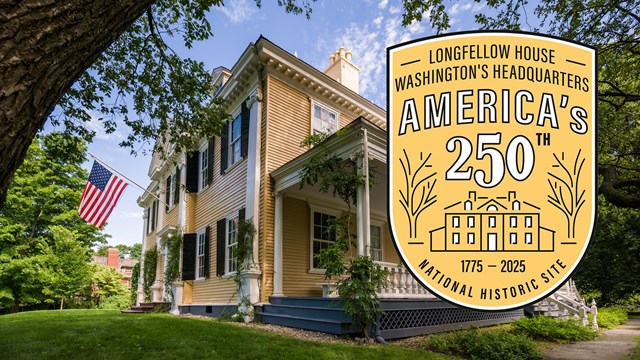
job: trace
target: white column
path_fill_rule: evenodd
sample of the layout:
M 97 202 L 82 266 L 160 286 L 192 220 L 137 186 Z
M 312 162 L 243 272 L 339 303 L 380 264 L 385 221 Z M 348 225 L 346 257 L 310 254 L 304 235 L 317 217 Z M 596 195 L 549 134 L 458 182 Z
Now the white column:
M 282 227 L 283 223 L 282 218 L 283 207 L 282 200 L 283 195 L 279 191 L 275 196 L 275 205 L 274 228 L 274 259 L 273 282 L 273 291 L 272 296 L 284 296 L 283 291 L 283 236 Z
M 359 186 L 357 192 L 357 254 L 360 256 L 369 255 L 370 239 L 370 209 L 369 188 L 368 184 L 369 180 L 368 161 L 368 141 L 366 129 L 363 129 L 362 137 L 362 151 L 361 156 L 358 156 L 358 175 L 365 177 L 365 184 Z
M 256 228 L 256 233 L 254 238 L 252 258 L 253 267 L 257 267 L 256 263 L 259 255 L 259 225 L 260 173 L 261 161 L 260 163 L 261 143 L 261 102 L 262 100 L 260 87 L 257 87 L 251 91 L 246 105 L 250 108 L 250 123 L 248 140 L 247 177 L 246 200 L 245 207 L 247 220 L 251 220 Z
M 146 208 L 143 212 L 143 233 L 142 238 L 141 257 L 139 260 L 140 267 L 139 271 L 139 275 L 136 294 L 137 294 L 136 299 L 136 306 L 138 306 L 145 300 L 144 297 L 143 283 L 144 273 L 144 254 L 146 250 L 146 224 L 149 217 L 148 211 Z
M 186 187 L 186 154 L 184 154 L 180 157 L 178 165 L 180 170 L 180 179 L 179 183 L 180 189 L 178 192 L 179 196 L 178 203 L 178 221 L 177 228 L 184 231 L 186 228 L 186 204 L 187 204 L 185 191 Z

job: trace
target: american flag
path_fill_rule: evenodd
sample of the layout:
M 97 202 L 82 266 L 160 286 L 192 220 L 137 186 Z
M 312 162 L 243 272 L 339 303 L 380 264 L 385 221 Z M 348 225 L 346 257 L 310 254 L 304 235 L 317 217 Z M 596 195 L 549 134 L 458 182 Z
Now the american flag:
M 82 195 L 79 206 L 79 211 L 80 217 L 98 228 L 102 228 L 112 211 L 127 185 L 127 183 L 112 173 L 97 162 L 94 162 L 90 175 Z

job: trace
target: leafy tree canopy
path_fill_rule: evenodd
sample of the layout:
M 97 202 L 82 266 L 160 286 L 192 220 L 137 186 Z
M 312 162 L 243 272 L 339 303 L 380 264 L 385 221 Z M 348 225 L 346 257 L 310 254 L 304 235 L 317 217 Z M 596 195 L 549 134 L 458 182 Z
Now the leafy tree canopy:
M 79 166 L 84 160 L 85 145 L 79 138 L 64 136 L 59 133 L 53 133 L 38 137 L 31 146 L 24 163 L 18 170 L 9 189 L 6 206 L 0 210 L 0 303 L 15 308 L 24 305 L 55 302 L 77 290 L 77 285 L 87 279 L 87 270 L 84 265 L 90 259 L 88 249 L 93 245 L 105 242 L 106 235 L 80 218 L 76 209 L 88 174 Z

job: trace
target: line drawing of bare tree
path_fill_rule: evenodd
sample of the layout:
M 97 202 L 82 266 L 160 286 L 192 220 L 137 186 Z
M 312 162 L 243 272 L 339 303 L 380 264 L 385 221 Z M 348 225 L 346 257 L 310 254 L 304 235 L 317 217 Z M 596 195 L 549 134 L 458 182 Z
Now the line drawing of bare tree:
M 548 181 L 552 194 L 548 196 L 548 202 L 557 208 L 564 214 L 567 221 L 567 234 L 568 238 L 575 238 L 575 230 L 578 214 L 585 202 L 584 197 L 586 190 L 579 191 L 579 181 L 581 172 L 586 159 L 580 157 L 581 153 L 581 148 L 577 154 L 571 172 L 564 163 L 565 159 L 564 151 L 559 159 L 556 153 L 552 154 L 557 162 L 551 167 L 563 169 L 558 175 L 548 171 L 549 176 Z
M 422 176 L 421 173 L 425 173 L 424 169 L 428 169 L 432 167 L 428 162 L 431 156 L 431 152 L 427 157 L 423 159 L 423 154 L 421 151 L 419 161 L 422 163 L 413 170 L 406 149 L 403 149 L 404 159 L 400 156 L 399 160 L 404 172 L 405 180 L 405 191 L 399 190 L 400 196 L 399 203 L 403 206 L 409 222 L 409 228 L 410 238 L 417 238 L 417 225 L 420 215 L 429 207 L 437 202 L 437 195 L 431 195 L 436 184 L 437 180 L 435 176 L 438 172 L 433 172 Z

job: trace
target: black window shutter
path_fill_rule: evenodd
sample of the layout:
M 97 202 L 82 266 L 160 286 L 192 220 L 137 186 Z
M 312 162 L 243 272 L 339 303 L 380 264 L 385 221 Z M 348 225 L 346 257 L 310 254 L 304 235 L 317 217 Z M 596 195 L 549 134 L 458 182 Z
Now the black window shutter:
M 151 217 L 151 207 L 150 207 L 147 209 L 148 213 L 146 225 L 146 234 L 148 234 L 150 233 Z
M 246 214 L 246 210 L 247 209 L 243 208 L 239 210 L 239 220 L 241 221 L 245 220 Z
M 209 139 L 208 148 L 208 184 L 210 185 L 213 180 L 214 170 L 215 138 L 213 137 Z
M 170 201 L 170 188 L 172 179 L 171 176 L 168 176 L 166 181 L 165 200 L 165 211 L 169 211 Z
M 176 166 L 174 182 L 175 183 L 174 188 L 174 200 L 173 204 L 175 205 L 179 202 L 180 186 L 180 180 L 181 176 L 179 167 L 177 166 Z
M 182 260 L 182 280 L 195 280 L 196 262 L 196 244 L 197 234 L 193 233 L 183 234 L 183 249 Z
M 204 267 L 204 271 L 205 277 L 209 278 L 210 270 L 210 226 L 206 226 L 205 237 L 205 245 L 204 262 L 205 260 Z
M 152 232 L 155 228 L 155 219 L 156 203 L 157 205 L 156 201 L 154 201 L 149 209 L 150 211 L 149 217 L 148 217 L 150 220 L 150 229 Z
M 250 109 L 246 105 L 246 101 L 244 101 L 241 106 L 241 157 L 246 157 L 248 153 L 249 130 L 250 124 Z
M 154 201 L 155 206 L 154 213 L 154 227 L 157 227 L 158 219 L 158 213 L 160 205 L 160 204 L 159 200 L 155 200 L 157 201 Z
M 200 152 L 196 151 L 187 157 L 186 189 L 190 193 L 195 193 L 198 191 L 199 173 L 199 166 Z
M 227 122 L 224 127 L 223 133 L 221 137 L 220 166 L 220 172 L 222 175 L 227 168 L 228 166 L 228 135 L 230 126 L 230 122 Z
M 216 246 L 217 250 L 216 259 L 216 275 L 220 276 L 224 275 L 225 271 L 225 258 L 226 236 L 225 238 L 226 230 L 226 219 L 222 219 L 217 222 L 217 242 Z

